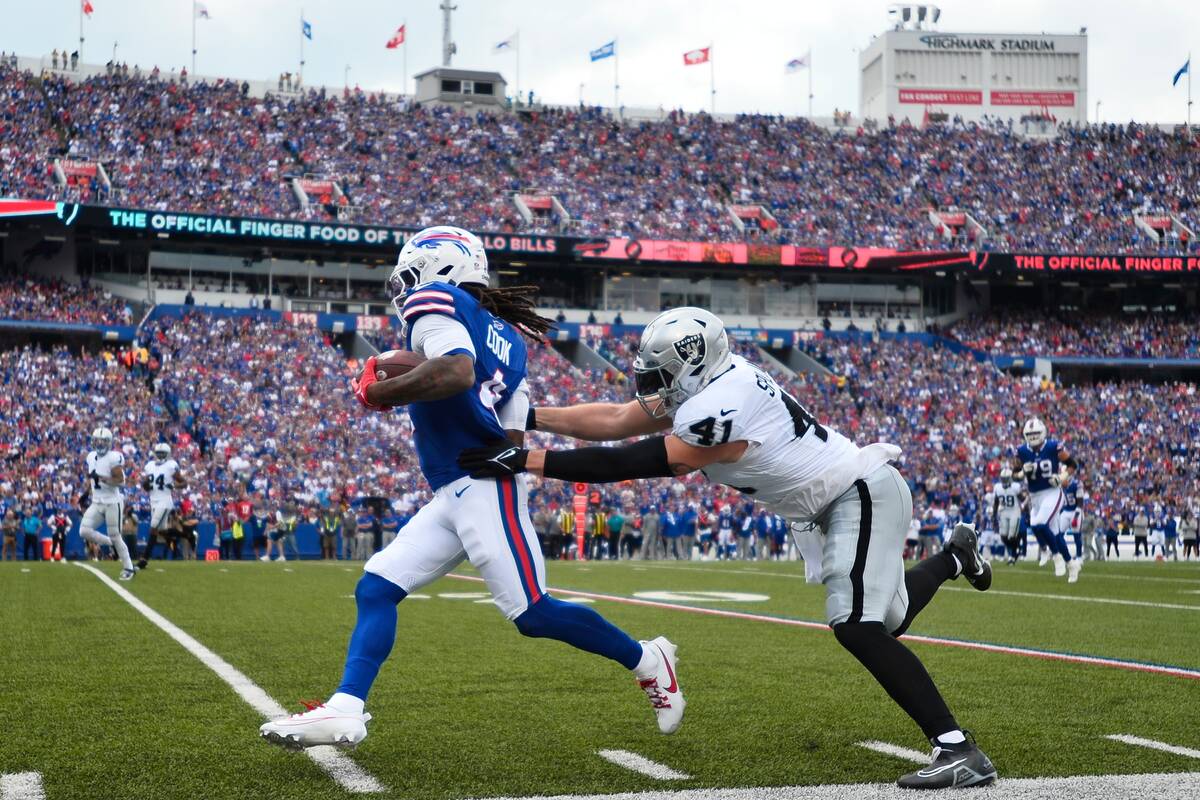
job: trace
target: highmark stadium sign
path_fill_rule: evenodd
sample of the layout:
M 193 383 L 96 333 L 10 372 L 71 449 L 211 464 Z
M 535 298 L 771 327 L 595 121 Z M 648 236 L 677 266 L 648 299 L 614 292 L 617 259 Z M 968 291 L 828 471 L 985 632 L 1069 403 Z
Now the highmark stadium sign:
M 1052 39 L 1038 38 L 1008 38 L 983 36 L 975 37 L 950 34 L 929 34 L 918 38 L 929 49 L 1019 52 L 1053 52 L 1057 47 Z

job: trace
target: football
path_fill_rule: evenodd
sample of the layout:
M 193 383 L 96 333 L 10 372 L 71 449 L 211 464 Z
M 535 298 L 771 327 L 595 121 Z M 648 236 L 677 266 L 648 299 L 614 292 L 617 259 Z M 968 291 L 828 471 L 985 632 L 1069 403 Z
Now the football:
M 426 359 L 412 351 L 406 350 L 389 350 L 376 357 L 376 378 L 381 381 L 397 377 L 406 373 L 423 363 Z

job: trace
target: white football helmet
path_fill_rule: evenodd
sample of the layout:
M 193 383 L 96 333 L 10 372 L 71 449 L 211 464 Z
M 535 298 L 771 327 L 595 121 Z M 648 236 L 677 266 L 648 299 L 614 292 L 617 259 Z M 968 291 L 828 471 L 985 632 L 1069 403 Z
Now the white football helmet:
M 153 449 L 153 453 L 155 460 L 159 463 L 163 463 L 171 456 L 171 448 L 166 442 L 158 442 Z
M 1041 447 L 1045 443 L 1047 436 L 1047 429 L 1044 423 L 1040 419 L 1033 417 L 1026 421 L 1023 430 L 1023 435 L 1026 442 L 1030 448 L 1035 450 Z
M 485 285 L 489 283 L 488 263 L 484 246 L 479 237 L 463 229 L 450 226 L 436 226 L 421 230 L 406 242 L 399 255 L 397 263 L 387 282 L 387 286 L 393 297 L 393 304 L 409 290 L 421 284 L 438 281 L 454 285 L 475 283 Z
M 693 307 L 683 307 L 662 313 L 645 328 L 633 366 L 637 399 L 646 412 L 656 418 L 670 416 L 682 403 L 705 387 L 712 379 L 729 368 L 731 357 L 726 331 L 720 319 L 706 310 Z
M 113 434 L 107 427 L 98 427 L 93 431 L 92 438 L 93 448 L 99 457 L 105 455 L 111 448 L 113 441 Z
M 1013 476 L 1011 468 L 1007 467 L 1003 467 L 1000 471 L 999 478 L 1002 485 L 1006 487 L 1012 482 Z

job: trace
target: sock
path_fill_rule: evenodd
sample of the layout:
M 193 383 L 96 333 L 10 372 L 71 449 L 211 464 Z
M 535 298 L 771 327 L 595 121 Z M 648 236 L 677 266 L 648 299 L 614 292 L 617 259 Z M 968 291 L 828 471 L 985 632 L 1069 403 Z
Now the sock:
M 514 621 L 519 631 L 524 635 L 537 638 L 549 638 L 558 640 L 582 650 L 606 657 L 616 661 L 630 670 L 636 669 L 643 659 L 643 646 L 589 607 L 558 600 L 546 594 L 517 617 Z
M 111 540 L 108 536 L 101 534 L 96 530 L 92 528 L 86 528 L 80 527 L 80 536 L 86 540 L 102 546 L 112 546 Z
M 651 677 L 656 673 L 659 666 L 659 658 L 656 651 L 644 644 L 641 644 L 642 652 L 641 658 L 633 670 L 635 676 L 639 679 L 645 679 Z
M 951 745 L 960 744 L 966 741 L 965 736 L 961 730 L 956 729 L 939 735 L 935 738 L 936 745 Z
M 364 710 L 364 702 L 361 698 L 341 692 L 337 692 L 324 704 L 328 707 L 340 712 L 358 714 L 362 714 Z
M 953 578 L 961 571 L 961 566 L 951 553 L 943 551 L 918 563 L 905 572 L 905 587 L 910 602 L 904 619 L 893 635 L 900 636 L 906 631 L 914 618 L 931 600 L 938 589 L 944 582 Z
M 123 569 L 132 571 L 133 565 L 127 544 L 122 536 L 118 535 L 109 537 L 113 547 L 122 563 Z
M 373 573 L 365 573 L 356 586 L 355 593 L 357 612 L 356 624 L 350 639 L 343 675 L 337 694 L 346 694 L 364 701 L 383 663 L 390 653 L 395 641 L 397 618 L 397 604 L 408 594 L 397 585 Z
M 925 736 L 931 740 L 943 732 L 959 730 L 958 725 L 928 673 L 916 655 L 886 631 L 882 623 L 875 622 L 840 623 L 832 628 L 840 644 L 860 661 L 897 704 L 920 726 Z
M 1058 554 L 1061 555 L 1066 562 L 1070 562 L 1073 558 L 1063 533 L 1059 533 L 1054 535 L 1055 548 Z

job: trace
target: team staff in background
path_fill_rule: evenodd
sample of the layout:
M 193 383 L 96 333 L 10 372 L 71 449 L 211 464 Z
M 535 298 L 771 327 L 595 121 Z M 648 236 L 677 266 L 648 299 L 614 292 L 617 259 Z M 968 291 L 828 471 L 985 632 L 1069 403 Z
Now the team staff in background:
M 662 541 L 660 536 L 661 528 L 661 516 L 656 507 L 648 507 L 642 509 L 639 514 L 639 520 L 642 536 L 642 547 L 638 557 L 649 560 L 658 560 L 661 556 Z
M 337 541 L 342 527 L 340 512 L 333 508 L 327 508 L 322 511 L 319 518 L 318 526 L 321 548 L 321 559 L 326 560 L 336 560 Z
M 15 560 L 17 556 L 17 533 L 20 523 L 14 509 L 10 507 L 5 511 L 1 525 L 3 534 L 3 542 L 0 551 L 0 560 Z
M 1186 561 L 1193 554 L 1200 558 L 1200 550 L 1198 546 L 1200 542 L 1200 530 L 1195 515 L 1191 509 L 1185 508 L 1181 514 L 1179 526 L 1179 533 L 1183 546 L 1183 555 Z
M 43 526 L 43 522 L 38 515 L 35 507 L 30 506 L 26 512 L 22 525 L 24 535 L 23 548 L 23 559 L 27 561 L 32 560 L 41 560 L 40 537 Z
M 1134 559 L 1144 552 L 1148 558 L 1150 554 L 1149 535 L 1151 521 L 1145 507 L 1137 509 L 1131 521 L 1131 526 L 1133 531 L 1135 551 L 1134 550 Z
M 357 545 L 357 525 L 358 515 L 354 508 L 347 502 L 343 501 L 341 509 L 342 519 L 342 558 L 347 561 L 354 558 L 355 549 Z
M 71 526 L 71 520 L 63 509 L 58 508 L 50 521 L 52 535 L 51 558 L 61 560 L 66 558 L 65 544 L 67 533 Z

